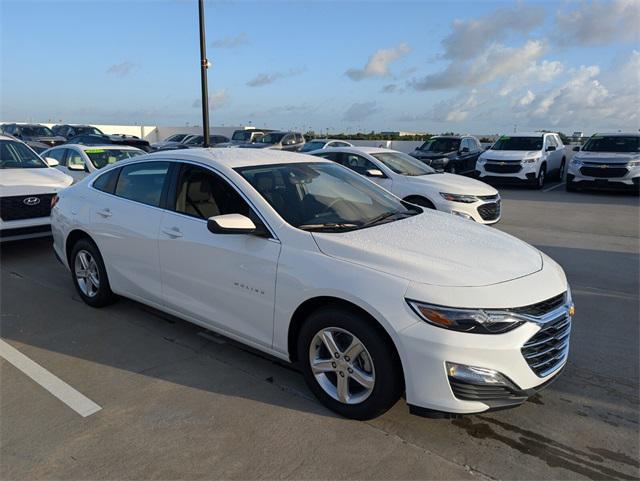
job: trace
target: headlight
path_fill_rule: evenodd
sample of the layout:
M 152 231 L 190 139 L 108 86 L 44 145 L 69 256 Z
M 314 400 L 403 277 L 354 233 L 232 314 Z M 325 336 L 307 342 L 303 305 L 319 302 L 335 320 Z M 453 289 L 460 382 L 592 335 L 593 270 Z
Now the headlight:
M 571 161 L 570 164 L 574 166 L 581 166 L 583 165 L 583 161 L 581 159 L 577 158 L 574 157 Z
M 640 159 L 636 159 L 629 161 L 627 164 L 628 167 L 636 167 L 640 166 Z
M 477 159 L 477 163 L 480 164 L 484 164 L 486 161 L 486 159 L 481 157 Z
M 446 193 L 441 192 L 440 195 L 446 200 L 454 202 L 468 203 L 472 203 L 478 201 L 477 197 L 470 195 L 466 195 Z
M 541 158 L 537 157 L 535 158 L 528 158 L 522 159 L 521 163 L 534 163 L 536 162 Z
M 463 309 L 451 308 L 427 304 L 411 300 L 406 300 L 417 315 L 423 320 L 435 326 L 456 331 L 480 334 L 495 334 L 507 332 L 519 326 L 529 319 L 514 313 L 502 310 L 472 309 Z

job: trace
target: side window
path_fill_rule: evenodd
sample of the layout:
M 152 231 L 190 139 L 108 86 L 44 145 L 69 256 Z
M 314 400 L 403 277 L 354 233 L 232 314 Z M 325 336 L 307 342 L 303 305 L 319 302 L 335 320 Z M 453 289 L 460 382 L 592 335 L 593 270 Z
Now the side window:
M 372 169 L 378 169 L 377 166 L 367 159 L 359 155 L 347 153 L 342 154 L 341 164 L 362 175 L 365 175 L 366 171 Z
M 295 134 L 297 144 L 298 143 L 304 143 L 304 139 L 302 135 L 298 133 L 299 134 Z
M 316 156 L 327 159 L 336 162 L 340 161 L 339 160 L 339 158 L 342 154 L 335 152 L 322 152 L 314 156 Z
M 57 148 L 59 149 L 54 149 L 50 151 L 46 154 L 46 157 L 52 158 L 56 160 L 61 164 L 59 165 L 65 165 L 64 161 L 63 160 L 65 155 L 65 151 L 68 149 L 62 148 Z
M 547 143 L 547 147 L 552 146 L 557 147 L 557 144 L 553 135 L 549 135 L 546 137 Z
M 556 143 L 559 147 L 560 146 L 564 145 L 561 138 L 557 135 L 555 135 Z
M 122 167 L 121 172 L 116 185 L 115 195 L 156 207 L 160 205 L 161 196 L 169 167 L 169 162 L 145 162 L 143 163 L 137 163 Z
M 67 153 L 65 165 L 68 166 L 84 166 L 84 161 L 82 155 L 77 151 L 73 149 L 66 149 Z
M 99 176 L 93 183 L 93 187 L 99 190 L 104 192 L 113 194 L 115 189 L 117 178 L 118 180 L 118 175 L 121 169 L 113 169 Z
M 183 164 L 180 169 L 176 190 L 175 205 L 169 207 L 177 212 L 202 219 L 207 219 L 213 216 L 235 213 L 250 216 L 251 209 L 246 202 L 228 182 L 216 174 L 206 169 L 188 164 Z

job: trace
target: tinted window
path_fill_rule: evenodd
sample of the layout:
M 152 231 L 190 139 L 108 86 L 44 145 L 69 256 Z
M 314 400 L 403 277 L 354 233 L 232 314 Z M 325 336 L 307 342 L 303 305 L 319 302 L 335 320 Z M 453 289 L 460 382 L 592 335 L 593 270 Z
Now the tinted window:
M 136 156 L 146 153 L 140 150 L 111 148 L 98 148 L 94 149 L 85 149 L 84 151 L 94 166 L 99 169 L 104 167 L 110 164 Z
M 323 148 L 326 142 L 324 141 L 311 141 L 309 142 L 305 143 L 301 150 L 301 152 L 309 152 Z
M 401 175 L 412 176 L 418 176 L 431 174 L 435 173 L 434 169 L 426 165 L 405 153 L 397 152 L 383 152 L 370 154 L 394 172 Z
M 491 148 L 491 150 L 503 150 L 526 151 L 533 151 L 542 150 L 543 139 L 542 136 L 528 137 L 517 137 L 501 136 L 494 144 Z
M 153 206 L 159 206 L 164 183 L 166 178 L 169 166 L 169 162 L 145 162 L 126 166 L 122 168 L 116 187 L 115 194 L 120 197 L 136 201 Z
M 206 169 L 188 164 L 183 164 L 178 178 L 174 211 L 202 219 L 207 219 L 213 216 L 236 213 L 248 216 L 250 215 L 250 208 L 246 202 L 229 183 L 216 174 Z
M 93 187 L 101 191 L 109 193 L 114 193 L 116 183 L 120 169 L 113 169 L 100 176 L 93 182 Z
M 582 149 L 583 151 L 600 152 L 608 152 L 629 153 L 640 152 L 640 136 L 607 136 L 593 135 L 587 142 Z
M 459 150 L 460 144 L 460 139 L 450 138 L 432 138 L 424 143 L 419 149 L 420 150 L 431 152 L 441 153 L 451 152 Z
M 359 155 L 354 154 L 344 153 L 341 157 L 340 163 L 346 167 L 360 174 L 365 175 L 367 170 L 374 169 L 379 170 L 377 166 L 373 163 L 367 159 Z
M 57 148 L 59 149 L 54 149 L 50 150 L 43 155 L 46 157 L 52 158 L 56 160 L 62 165 L 64 165 L 63 163 L 63 159 L 65 152 L 66 149 L 62 148 Z
M 279 141 L 286 135 L 283 133 L 269 133 L 261 137 L 258 141 L 259 143 L 274 144 L 281 142 Z
M 83 166 L 84 168 L 84 161 L 82 155 L 78 152 L 72 149 L 67 149 L 68 151 L 66 158 L 66 160 L 65 165 L 70 166 Z

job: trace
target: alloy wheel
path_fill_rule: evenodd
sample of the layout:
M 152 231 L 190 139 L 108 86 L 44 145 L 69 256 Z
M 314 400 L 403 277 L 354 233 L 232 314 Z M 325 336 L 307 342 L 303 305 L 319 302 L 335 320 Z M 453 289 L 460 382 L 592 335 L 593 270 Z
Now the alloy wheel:
M 91 298 L 96 296 L 100 287 L 100 277 L 97 263 L 92 254 L 85 249 L 78 251 L 78 252 L 75 258 L 74 267 L 75 276 L 79 287 L 83 294 Z
M 309 348 L 309 358 L 311 370 L 317 382 L 324 391 L 335 400 L 345 404 L 357 404 L 362 402 L 370 396 L 375 386 L 375 369 L 371 356 L 363 343 L 354 335 L 347 330 L 335 327 L 329 327 L 321 330 L 314 336 Z

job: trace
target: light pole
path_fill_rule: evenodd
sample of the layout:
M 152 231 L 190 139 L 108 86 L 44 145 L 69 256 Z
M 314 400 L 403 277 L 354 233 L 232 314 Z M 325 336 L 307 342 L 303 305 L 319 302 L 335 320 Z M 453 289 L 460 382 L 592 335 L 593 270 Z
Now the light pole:
M 207 71 L 209 63 L 206 57 L 205 23 L 204 20 L 204 0 L 199 0 L 199 25 L 200 47 L 201 86 L 202 94 L 202 101 L 203 135 L 203 147 L 209 147 L 209 115 L 208 94 Z

